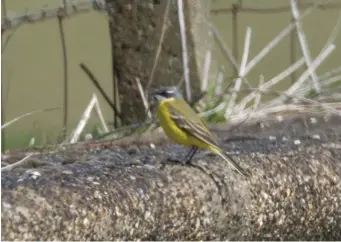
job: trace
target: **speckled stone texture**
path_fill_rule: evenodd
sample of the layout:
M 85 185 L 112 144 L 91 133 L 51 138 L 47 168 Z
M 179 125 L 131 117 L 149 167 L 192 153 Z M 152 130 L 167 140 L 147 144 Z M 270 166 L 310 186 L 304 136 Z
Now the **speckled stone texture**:
M 336 240 L 341 238 L 341 144 L 340 140 L 341 128 L 341 118 L 333 116 L 324 116 L 314 117 L 301 115 L 281 121 L 269 120 L 251 124 L 247 124 L 228 132 L 228 127 L 221 128 L 218 134 L 222 139 L 245 136 L 245 137 L 223 144 L 227 151 L 234 153 L 233 158 L 252 173 L 251 177 L 243 178 L 235 172 L 216 156 L 200 153 L 194 159 L 191 166 L 184 166 L 166 161 L 168 156 L 179 157 L 184 156 L 188 150 L 182 147 L 154 139 L 136 142 L 121 144 L 76 145 L 53 153 L 42 152 L 31 157 L 31 163 L 8 172 L 2 172 L 1 182 L 2 190 L 1 216 L 2 240 L 223 240 Z M 152 140 L 156 148 L 149 148 Z M 254 139 L 244 139 L 249 135 Z M 7 158 L 8 163 L 15 162 Z

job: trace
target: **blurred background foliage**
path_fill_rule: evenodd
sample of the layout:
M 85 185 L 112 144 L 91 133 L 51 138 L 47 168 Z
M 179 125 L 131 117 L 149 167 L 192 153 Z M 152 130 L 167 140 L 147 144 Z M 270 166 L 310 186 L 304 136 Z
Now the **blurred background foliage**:
M 63 59 L 61 43 L 57 19 L 52 19 L 36 24 L 25 24 L 16 29 L 5 32 L 2 36 L 2 42 L 11 37 L 2 54 L 2 94 L 3 122 L 8 121 L 24 113 L 40 109 L 63 106 Z M 113 112 L 79 67 L 79 62 L 85 62 L 95 74 L 108 94 L 112 95 L 111 47 L 109 33 L 107 16 L 101 12 L 93 11 L 68 18 L 63 21 L 65 30 L 69 73 L 69 98 L 67 130 L 69 135 L 76 126 L 93 93 L 97 93 L 105 119 L 109 124 L 113 122 Z M 252 27 L 252 32 L 249 59 L 253 58 L 258 52 L 286 26 L 291 22 L 292 18 L 289 1 L 285 0 L 245 0 L 241 1 L 229 0 L 212 0 L 211 9 L 212 20 L 239 61 L 243 50 L 245 34 L 247 26 Z M 11 148 L 26 147 L 34 136 L 36 145 L 60 142 L 63 118 L 62 108 L 48 113 L 40 113 L 22 119 L 5 130 L 5 149 Z M 284 70 L 295 60 L 302 56 L 296 34 L 285 37 L 247 76 L 251 84 L 257 88 L 261 74 L 267 80 Z M 316 56 L 324 45 L 340 15 L 340 8 L 318 8 L 302 21 L 312 58 Z M 212 69 L 216 71 L 210 72 L 208 95 L 204 100 L 206 109 L 214 108 L 214 84 L 217 78 L 218 71 L 223 72 L 225 81 L 231 81 L 236 75 L 234 68 L 224 56 L 218 45 L 212 48 Z M 7 16 L 60 5 L 60 1 L 54 0 L 47 1 L 39 0 L 6 0 Z M 338 66 L 341 61 L 340 49 L 336 49 L 318 69 L 317 73 L 323 73 Z M 302 68 L 275 87 L 276 90 L 283 90 L 289 87 L 297 76 L 304 71 L 305 67 Z M 221 122 L 225 120 L 221 112 L 207 118 L 208 122 Z M 92 118 L 86 129 L 90 132 L 97 129 L 97 119 Z M 287 10 L 279 11 L 273 10 L 285 6 Z M 313 2 L 301 0 L 302 5 Z M 339 34 L 334 43 L 341 42 Z M 231 10 L 237 5 L 241 4 L 236 11 Z

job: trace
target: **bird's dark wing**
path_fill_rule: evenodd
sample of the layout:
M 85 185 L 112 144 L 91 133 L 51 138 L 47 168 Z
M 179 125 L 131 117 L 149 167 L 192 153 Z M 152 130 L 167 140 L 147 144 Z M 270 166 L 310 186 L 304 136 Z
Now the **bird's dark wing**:
M 208 129 L 206 125 L 200 117 L 189 105 L 185 100 L 177 99 L 172 102 L 167 103 L 167 107 L 169 112 L 172 119 L 178 126 L 178 127 L 182 129 L 187 133 L 215 147 L 218 147 L 218 143 L 216 138 Z

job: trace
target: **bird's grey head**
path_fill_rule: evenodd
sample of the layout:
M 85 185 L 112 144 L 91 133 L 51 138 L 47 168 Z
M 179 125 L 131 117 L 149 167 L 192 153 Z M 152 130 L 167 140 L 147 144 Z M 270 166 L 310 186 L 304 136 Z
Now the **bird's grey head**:
M 163 87 L 156 89 L 152 94 L 155 99 L 160 102 L 161 101 L 165 99 L 172 98 L 179 99 L 183 99 L 183 97 L 178 89 L 179 88 L 173 87 Z

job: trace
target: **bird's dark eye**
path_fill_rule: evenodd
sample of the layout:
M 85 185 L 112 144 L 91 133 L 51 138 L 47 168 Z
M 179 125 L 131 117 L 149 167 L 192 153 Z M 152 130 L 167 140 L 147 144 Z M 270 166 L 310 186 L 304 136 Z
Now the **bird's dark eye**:
M 168 90 L 164 90 L 160 93 L 162 94 L 160 95 L 167 96 L 170 94 Z
M 158 95 L 168 98 L 173 96 L 175 92 L 175 90 L 167 88 L 163 88 L 165 89 L 160 89 L 157 91 Z

